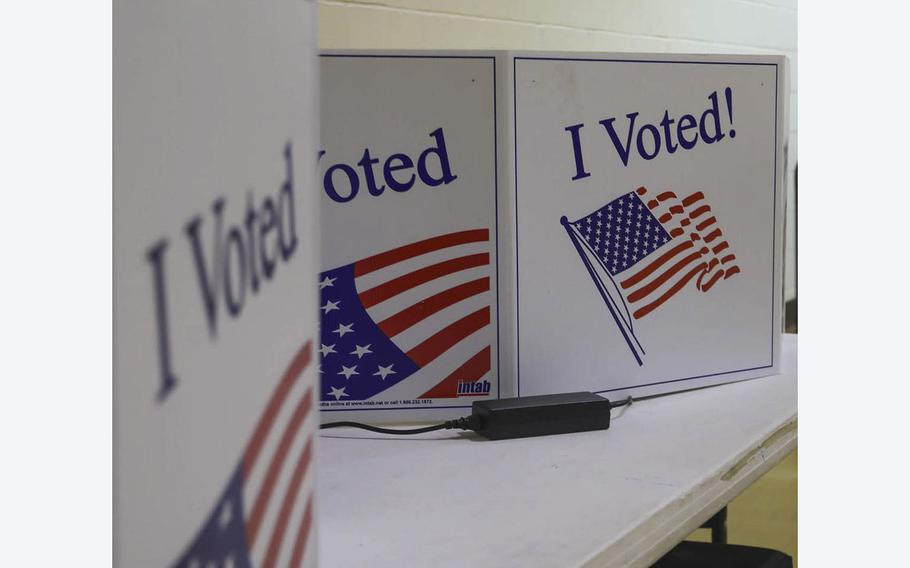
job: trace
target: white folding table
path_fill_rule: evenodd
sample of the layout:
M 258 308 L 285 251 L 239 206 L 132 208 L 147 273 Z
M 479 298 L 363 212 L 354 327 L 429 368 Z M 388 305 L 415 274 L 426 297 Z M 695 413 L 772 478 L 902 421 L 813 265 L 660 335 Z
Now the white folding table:
M 514 440 L 486 441 L 473 434 L 444 431 L 409 437 L 385 436 L 352 429 L 326 430 L 319 439 L 319 511 L 318 524 L 320 565 L 327 567 L 496 567 L 649 566 L 795 448 L 797 441 L 797 336 L 784 335 L 783 374 L 638 401 L 623 410 L 615 410 L 610 430 Z

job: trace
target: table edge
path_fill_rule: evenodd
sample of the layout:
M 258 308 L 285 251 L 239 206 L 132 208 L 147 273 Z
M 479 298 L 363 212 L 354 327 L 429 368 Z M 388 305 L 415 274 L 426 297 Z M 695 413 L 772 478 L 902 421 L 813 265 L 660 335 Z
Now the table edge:
M 586 568 L 640 567 L 647 568 L 727 504 L 761 476 L 772 468 L 797 447 L 798 429 L 798 417 L 795 413 L 759 443 L 746 450 L 729 464 L 681 498 L 666 505 L 642 525 L 634 528 L 612 543 L 583 561 L 581 565 Z

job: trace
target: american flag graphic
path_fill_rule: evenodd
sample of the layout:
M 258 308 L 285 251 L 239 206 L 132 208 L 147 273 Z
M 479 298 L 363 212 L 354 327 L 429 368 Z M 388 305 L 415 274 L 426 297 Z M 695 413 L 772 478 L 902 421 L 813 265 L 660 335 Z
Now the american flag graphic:
M 409 398 L 452 398 L 458 396 L 458 383 L 472 383 L 483 379 L 491 370 L 491 343 L 489 334 L 481 333 L 491 324 L 490 235 L 489 229 L 473 229 L 439 235 L 398 247 L 322 273 L 320 284 L 322 319 L 320 355 L 321 399 L 325 401 L 366 400 L 406 380 L 417 388 Z
M 227 485 L 203 526 L 175 566 L 182 568 L 229 567 L 245 567 L 302 566 L 307 560 L 307 550 L 313 518 L 313 457 L 314 433 L 318 428 L 318 414 L 315 410 L 313 389 L 302 377 L 312 359 L 312 342 L 308 341 L 298 352 L 273 392 Z
M 634 321 L 645 317 L 661 306 L 691 282 L 699 291 L 707 292 L 720 282 L 740 272 L 735 256 L 702 192 L 698 191 L 681 199 L 672 191 L 665 191 L 651 197 L 645 187 L 625 194 L 575 222 L 562 217 L 562 223 L 640 366 L 644 352 L 634 332 Z

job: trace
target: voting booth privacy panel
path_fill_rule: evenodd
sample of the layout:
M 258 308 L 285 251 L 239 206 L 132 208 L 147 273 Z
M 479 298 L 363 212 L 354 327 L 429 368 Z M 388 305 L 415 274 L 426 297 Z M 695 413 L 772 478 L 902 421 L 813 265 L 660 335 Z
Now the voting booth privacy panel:
M 327 52 L 322 55 L 322 132 L 319 163 L 322 223 L 320 398 L 323 412 L 357 411 L 359 419 L 439 419 L 464 414 L 474 399 L 590 390 L 613 397 L 661 393 L 777 373 L 779 358 L 782 270 L 787 73 L 784 57 L 484 52 Z
M 322 226 L 322 272 L 319 284 L 321 315 L 321 409 L 328 412 L 357 411 L 358 419 L 441 419 L 442 413 L 461 414 L 471 401 L 501 395 L 498 289 L 497 174 L 497 109 L 496 56 L 486 54 L 354 55 L 329 53 L 322 56 L 322 133 L 319 160 Z
M 114 11 L 114 553 L 117 566 L 316 566 L 314 447 L 318 422 L 316 381 L 318 236 L 315 173 L 318 131 L 318 62 L 315 41 L 316 6 L 313 2 L 283 1 L 263 5 L 244 2 L 140 2 L 117 0 Z

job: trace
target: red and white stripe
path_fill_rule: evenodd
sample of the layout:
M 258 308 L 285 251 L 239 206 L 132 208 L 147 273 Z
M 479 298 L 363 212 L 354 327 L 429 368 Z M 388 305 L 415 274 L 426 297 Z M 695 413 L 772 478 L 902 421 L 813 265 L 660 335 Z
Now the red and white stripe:
M 698 191 L 680 200 L 673 191 L 665 191 L 650 197 L 646 188 L 640 187 L 635 191 L 672 238 L 655 256 L 642 262 L 643 266 L 628 275 L 624 275 L 617 281 L 632 310 L 632 316 L 637 319 L 644 317 L 672 297 L 692 281 L 701 292 L 708 292 L 720 279 L 727 279 L 740 272 L 736 259 L 705 199 L 703 193 Z
M 445 234 L 406 245 L 362 260 L 355 263 L 355 284 L 361 303 L 382 332 L 420 368 L 406 383 L 410 385 L 424 383 L 417 375 L 432 377 L 428 384 L 435 386 L 420 396 L 426 398 L 454 396 L 455 380 L 472 381 L 480 380 L 490 373 L 491 343 L 489 335 L 483 332 L 491 323 L 490 235 L 488 229 L 476 229 Z
M 246 542 L 252 565 L 267 568 L 278 566 L 302 566 L 307 560 L 307 551 L 313 519 L 313 498 L 315 483 L 315 471 L 313 459 L 315 438 L 319 420 L 316 409 L 313 390 L 304 376 L 311 372 L 312 344 L 309 340 L 299 351 L 285 372 L 259 420 L 243 456 L 243 492 Z

